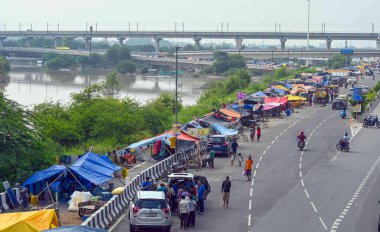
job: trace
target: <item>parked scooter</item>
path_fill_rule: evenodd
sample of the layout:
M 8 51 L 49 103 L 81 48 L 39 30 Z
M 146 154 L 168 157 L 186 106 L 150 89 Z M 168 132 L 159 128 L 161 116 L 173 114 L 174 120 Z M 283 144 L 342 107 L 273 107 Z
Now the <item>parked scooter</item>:
M 363 127 L 367 128 L 369 126 L 378 126 L 376 127 L 380 128 L 380 122 L 377 116 L 375 115 L 370 115 L 369 117 L 364 119 L 363 126 Z

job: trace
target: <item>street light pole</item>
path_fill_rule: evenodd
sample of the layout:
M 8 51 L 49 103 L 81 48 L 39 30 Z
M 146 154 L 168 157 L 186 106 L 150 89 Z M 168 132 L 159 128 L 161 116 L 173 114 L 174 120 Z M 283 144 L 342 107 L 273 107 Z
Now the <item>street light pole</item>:
M 90 26 L 90 35 L 89 48 L 89 52 L 91 55 L 92 45 L 92 40 L 93 26 Z
M 310 32 L 310 3 L 311 5 L 310 0 L 308 0 L 308 21 L 307 36 L 307 51 L 309 51 L 309 42 L 310 34 L 309 36 Z M 306 58 L 306 66 L 308 66 L 308 61 Z
M 178 47 L 177 45 L 175 52 L 175 84 L 175 123 L 178 124 L 178 50 L 182 47 Z
M 239 65 L 239 92 L 241 93 L 242 91 L 241 79 L 242 77 L 241 78 L 242 74 L 242 68 L 240 64 Z M 243 106 L 240 104 L 239 103 L 240 107 L 240 117 L 244 116 L 243 115 Z M 242 49 L 243 51 L 244 47 L 243 45 L 242 47 L 238 49 L 238 52 L 240 58 L 241 51 Z M 241 100 L 243 99 L 238 99 Z M 241 94 L 239 95 L 241 96 Z

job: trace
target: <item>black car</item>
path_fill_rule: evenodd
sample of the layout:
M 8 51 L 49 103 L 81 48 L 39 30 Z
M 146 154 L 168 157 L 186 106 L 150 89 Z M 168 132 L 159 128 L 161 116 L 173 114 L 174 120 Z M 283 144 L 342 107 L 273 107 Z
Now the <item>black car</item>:
M 343 99 L 339 98 L 335 98 L 332 104 L 332 110 L 340 110 L 347 109 L 347 101 Z

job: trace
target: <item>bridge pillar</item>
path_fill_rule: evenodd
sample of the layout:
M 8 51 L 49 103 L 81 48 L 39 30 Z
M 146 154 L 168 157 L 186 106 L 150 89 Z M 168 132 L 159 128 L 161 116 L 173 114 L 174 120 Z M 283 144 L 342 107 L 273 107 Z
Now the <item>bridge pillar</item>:
M 118 37 L 119 45 L 122 46 L 123 46 L 123 41 L 127 38 L 122 37 Z
M 379 50 L 380 50 L 380 39 L 377 39 L 376 42 L 376 49 Z
M 236 49 L 238 50 L 242 50 L 243 48 L 243 38 L 237 38 L 235 39 L 236 45 Z
M 201 38 L 194 38 L 195 43 L 195 47 L 198 52 L 201 48 L 201 43 L 200 45 Z
M 3 47 L 3 41 L 8 38 L 4 37 L 0 37 L 0 47 Z
M 86 37 L 84 38 L 85 42 L 85 49 L 89 49 L 90 48 L 90 44 L 91 38 L 90 37 Z
M 280 43 L 281 41 L 281 50 L 285 50 L 285 46 L 287 39 L 285 38 L 281 38 Z
M 327 46 L 327 50 L 330 50 L 331 49 L 331 45 L 332 41 L 329 37 L 326 41 Z
M 62 45 L 62 37 L 54 37 L 54 47 L 58 47 Z
M 157 53 L 161 52 L 160 51 L 160 42 L 162 39 L 163 38 L 156 37 L 155 39 L 154 37 L 155 43 L 156 54 Z

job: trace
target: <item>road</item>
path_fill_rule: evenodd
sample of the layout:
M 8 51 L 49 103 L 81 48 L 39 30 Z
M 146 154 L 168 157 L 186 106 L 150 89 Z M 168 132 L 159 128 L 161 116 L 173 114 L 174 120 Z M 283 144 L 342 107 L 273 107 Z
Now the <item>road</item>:
M 201 216 L 197 215 L 195 231 L 295 231 L 375 231 L 380 209 L 377 203 L 379 199 L 380 181 L 378 167 L 380 153 L 375 148 L 380 131 L 374 128 L 361 129 L 351 140 L 352 150 L 348 153 L 336 151 L 335 145 L 345 132 L 351 132 L 349 119 L 343 120 L 339 117 L 339 111 L 331 111 L 331 104 L 326 107 L 315 106 L 299 110 L 290 117 L 283 119 L 275 119 L 271 120 L 269 129 L 264 129 L 262 141 L 258 143 L 241 143 L 239 148 L 245 157 L 252 155 L 255 162 L 252 183 L 241 177 L 242 169 L 235 166 L 231 167 L 228 160 L 220 158 L 216 160 L 216 169 L 207 168 L 200 171 L 204 175 L 208 176 L 212 188 L 212 192 L 206 202 L 206 214 Z M 221 182 L 228 174 L 232 180 L 231 206 L 227 209 L 222 207 L 222 201 L 220 193 Z M 297 148 L 295 139 L 301 130 L 305 131 L 308 141 L 306 149 L 303 153 Z M 125 217 L 112 231 L 128 231 L 128 221 Z M 172 231 L 180 231 L 178 215 L 173 215 L 173 221 Z M 371 86 L 376 82 L 367 77 L 362 83 Z M 374 110 L 380 114 L 380 106 Z

